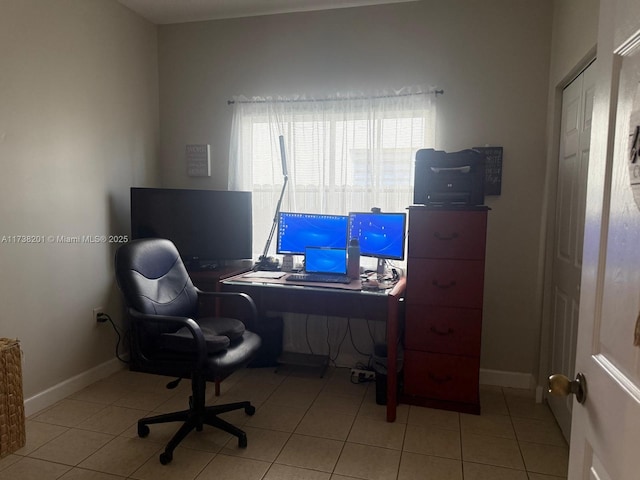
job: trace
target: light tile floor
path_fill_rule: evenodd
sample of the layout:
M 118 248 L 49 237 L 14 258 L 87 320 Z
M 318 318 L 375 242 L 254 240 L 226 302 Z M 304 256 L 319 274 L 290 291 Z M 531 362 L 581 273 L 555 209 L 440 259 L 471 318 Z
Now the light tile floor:
M 226 418 L 248 432 L 248 448 L 239 450 L 236 438 L 211 427 L 190 434 L 176 450 L 171 464 L 162 467 L 157 457 L 177 428 L 177 424 L 152 425 L 150 435 L 143 439 L 137 437 L 136 420 L 153 412 L 167 412 L 186 408 L 190 382 L 184 381 L 175 391 L 164 388 L 170 378 L 123 371 L 96 383 L 27 419 L 27 445 L 17 452 L 0 459 L 0 480 L 156 480 L 346 480 L 350 479 L 381 480 L 433 479 L 438 480 L 549 480 L 567 479 L 568 447 L 547 406 L 534 403 L 532 392 L 494 387 L 481 387 L 481 416 L 403 405 L 399 405 L 397 422 L 385 422 L 385 407 L 375 404 L 375 384 L 352 384 L 347 369 L 330 369 L 322 379 L 316 371 L 292 369 L 276 373 L 271 369 L 244 369 L 223 382 L 221 397 L 210 396 L 210 404 L 250 399 L 258 409 L 251 418 L 242 411 L 225 414 Z

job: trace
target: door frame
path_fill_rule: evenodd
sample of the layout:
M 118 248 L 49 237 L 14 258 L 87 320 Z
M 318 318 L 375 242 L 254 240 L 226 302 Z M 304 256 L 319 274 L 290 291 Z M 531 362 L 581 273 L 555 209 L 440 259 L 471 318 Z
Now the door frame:
M 550 103 L 551 113 L 551 124 L 548 130 L 550 140 L 547 155 L 544 195 L 543 220 L 541 224 L 541 248 L 545 251 L 540 257 L 542 274 L 541 291 L 538 298 L 541 298 L 541 321 L 539 359 L 536 392 L 536 401 L 540 403 L 546 400 L 548 377 L 551 373 L 551 337 L 553 333 L 552 316 L 553 303 L 552 296 L 552 281 L 553 249 L 556 236 L 555 224 L 556 220 L 558 171 L 561 142 L 563 90 L 572 82 L 596 59 L 597 45 L 593 45 L 584 57 L 555 85 Z

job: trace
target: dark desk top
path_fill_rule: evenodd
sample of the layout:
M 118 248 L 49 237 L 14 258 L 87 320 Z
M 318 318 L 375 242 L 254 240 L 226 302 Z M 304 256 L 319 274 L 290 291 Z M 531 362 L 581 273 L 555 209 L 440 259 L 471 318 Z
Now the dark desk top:
M 286 280 L 290 273 L 282 272 L 274 272 L 267 271 L 263 272 L 246 272 L 221 280 L 225 284 L 231 285 L 234 284 L 238 285 L 249 284 L 257 286 L 274 287 L 282 287 L 295 289 L 316 290 L 325 291 L 329 289 L 345 292 L 363 293 L 381 295 L 385 295 L 390 293 L 397 283 L 386 281 L 368 283 L 367 278 L 363 279 L 352 280 L 350 284 L 323 283 L 317 282 L 302 282 Z
M 301 313 L 344 317 L 363 318 L 386 321 L 388 317 L 388 305 L 403 296 L 406 283 L 405 278 L 401 278 L 397 283 L 389 288 L 370 290 L 363 289 L 361 281 L 355 280 L 349 284 L 296 283 L 286 280 L 286 276 L 279 278 L 257 278 L 247 277 L 244 273 L 220 281 L 222 291 L 239 291 L 249 294 L 254 300 L 259 311 L 264 312 L 272 311 Z

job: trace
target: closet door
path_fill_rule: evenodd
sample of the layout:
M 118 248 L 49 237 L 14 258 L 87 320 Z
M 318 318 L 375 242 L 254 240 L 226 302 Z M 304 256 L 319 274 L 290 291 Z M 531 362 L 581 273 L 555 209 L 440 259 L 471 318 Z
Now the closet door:
M 586 190 L 590 143 L 592 111 L 595 85 L 593 64 L 585 70 L 570 84 L 564 89 L 562 103 L 561 138 L 558 169 L 552 272 L 550 290 L 551 327 L 550 350 L 551 356 L 549 364 L 552 372 L 565 372 L 572 379 L 575 375 L 575 362 L 578 318 L 580 299 L 580 284 L 582 269 L 582 249 L 584 229 Z M 550 407 L 568 442 L 570 432 L 572 399 L 548 396 Z

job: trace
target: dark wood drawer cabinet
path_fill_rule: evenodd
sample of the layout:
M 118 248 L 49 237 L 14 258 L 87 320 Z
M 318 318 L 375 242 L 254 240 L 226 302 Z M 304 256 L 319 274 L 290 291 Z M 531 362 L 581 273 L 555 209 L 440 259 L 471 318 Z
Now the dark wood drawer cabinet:
M 446 402 L 454 402 L 472 405 L 479 403 L 479 394 L 477 384 L 477 373 L 479 369 L 479 358 L 457 355 L 437 354 L 426 352 L 418 352 L 409 350 L 405 352 L 405 377 L 404 388 L 406 394 Z
M 404 385 L 402 400 L 407 403 L 474 413 L 480 413 L 479 394 L 479 372 L 485 261 L 487 207 L 456 208 L 417 206 L 409 208 L 405 334 Z
M 463 259 L 484 259 L 486 236 L 479 236 L 486 228 L 486 211 L 469 214 L 469 211 L 455 210 L 443 210 L 415 213 L 423 207 L 411 207 L 410 212 L 410 229 L 418 233 L 414 236 L 410 234 L 408 240 L 409 254 L 415 258 L 440 258 Z
M 479 357 L 482 317 L 481 312 L 477 309 L 463 309 L 443 307 L 423 307 L 419 305 L 407 305 L 406 310 L 405 333 L 405 340 L 404 345 L 407 350 L 423 351 Z
M 483 300 L 484 261 L 478 260 L 422 259 L 424 258 L 410 258 L 408 268 L 410 269 L 411 281 L 407 283 L 407 296 L 411 298 L 411 302 L 427 305 L 434 305 L 481 308 Z

